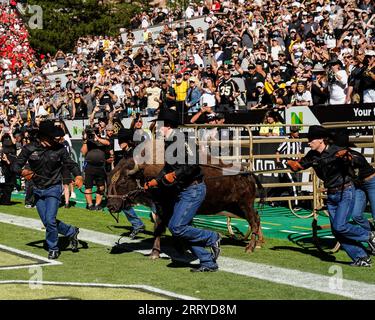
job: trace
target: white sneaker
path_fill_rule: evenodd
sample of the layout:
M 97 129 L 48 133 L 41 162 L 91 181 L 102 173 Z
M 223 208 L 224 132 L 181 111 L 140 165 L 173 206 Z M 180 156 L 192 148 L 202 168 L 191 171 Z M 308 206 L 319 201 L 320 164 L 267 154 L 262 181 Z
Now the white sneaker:
M 75 199 L 76 199 L 76 195 L 75 192 L 72 192 L 70 196 L 70 198 Z

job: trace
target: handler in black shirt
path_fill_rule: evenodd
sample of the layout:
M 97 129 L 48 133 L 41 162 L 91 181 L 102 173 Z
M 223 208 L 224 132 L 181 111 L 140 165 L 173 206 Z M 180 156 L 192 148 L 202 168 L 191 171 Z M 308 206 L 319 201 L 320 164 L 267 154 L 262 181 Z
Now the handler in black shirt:
M 83 184 L 83 179 L 78 164 L 71 159 L 63 145 L 58 142 L 62 132 L 50 121 L 44 121 L 39 125 L 38 139 L 24 146 L 13 166 L 13 171 L 29 180 L 32 179 L 34 183 L 34 193 L 37 209 L 40 217 L 46 229 L 46 240 L 49 252 L 48 259 L 56 259 L 60 254 L 58 246 L 58 233 L 70 238 L 72 251 L 77 251 L 78 247 L 78 241 L 77 237 L 79 229 L 56 219 L 58 209 L 62 192 L 62 176 L 61 172 L 64 165 L 75 175 L 75 184 L 79 189 Z M 22 169 L 28 161 L 30 169 Z
M 297 171 L 313 167 L 317 175 L 324 183 L 324 185 L 327 189 L 327 203 L 332 231 L 333 234 L 353 261 L 350 266 L 367 267 L 371 267 L 371 259 L 360 242 L 367 242 L 373 251 L 375 248 L 375 232 L 370 232 L 362 227 L 357 225 L 350 224 L 349 221 L 355 202 L 355 196 L 356 192 L 354 184 L 354 175 L 350 163 L 344 156 L 347 150 L 332 144 L 329 138 L 330 134 L 326 129 L 320 126 L 310 126 L 308 134 L 309 145 L 311 149 L 300 161 L 288 160 L 287 163 L 293 171 Z
M 335 134 L 334 139 L 336 145 L 346 148 L 342 151 L 344 155 L 350 159 L 351 163 L 355 170 L 356 176 L 356 198 L 355 205 L 352 211 L 352 219 L 360 226 L 369 231 L 374 230 L 374 227 L 370 225 L 369 220 L 363 215 L 367 203 L 369 200 L 373 219 L 375 220 L 375 170 L 372 166 L 362 154 L 350 148 L 356 145 L 349 143 L 349 136 L 347 130 L 343 129 Z M 348 154 L 344 154 L 346 150 Z
M 192 220 L 204 199 L 206 194 L 206 186 L 203 180 L 203 173 L 199 165 L 187 160 L 194 155 L 185 141 L 185 137 L 183 133 L 177 129 L 178 125 L 178 115 L 176 111 L 172 109 L 164 109 L 159 114 L 157 121 L 164 121 L 157 123 L 157 126 L 161 124 L 160 131 L 165 140 L 165 165 L 158 175 L 157 178 L 145 183 L 144 188 L 147 190 L 153 187 L 158 187 L 163 195 L 167 197 L 167 210 L 172 212 L 168 227 L 174 237 L 187 241 L 192 251 L 200 261 L 200 267 L 190 270 L 194 272 L 210 272 L 219 270 L 216 261 L 220 252 L 220 235 L 216 232 L 195 228 L 191 226 Z M 177 151 L 181 142 L 184 146 L 184 153 L 182 159 L 175 161 L 176 153 L 171 154 L 172 150 Z M 206 245 L 211 247 L 212 253 L 205 250 Z M 177 150 L 172 147 L 176 146 Z

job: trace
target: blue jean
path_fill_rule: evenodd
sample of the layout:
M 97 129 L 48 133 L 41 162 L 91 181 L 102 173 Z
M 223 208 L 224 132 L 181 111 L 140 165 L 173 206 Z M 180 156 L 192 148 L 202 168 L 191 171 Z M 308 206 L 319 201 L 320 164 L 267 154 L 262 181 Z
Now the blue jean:
M 123 211 L 128 220 L 131 224 L 134 230 L 135 229 L 139 229 L 143 227 L 144 227 L 144 223 L 142 221 L 137 215 L 132 207 L 131 208 L 123 209 Z
M 191 223 L 198 209 L 205 198 L 206 192 L 206 186 L 203 182 L 198 184 L 189 186 L 180 193 L 174 207 L 172 216 L 169 222 L 168 227 L 174 237 L 180 238 L 188 242 L 194 255 L 200 260 L 201 266 L 212 268 L 218 267 L 216 263 L 213 259 L 212 254 L 205 249 L 206 246 L 211 246 L 218 240 L 218 236 L 216 232 L 192 227 Z
M 356 200 L 352 215 L 352 219 L 359 225 L 366 229 L 366 230 L 371 231 L 369 221 L 365 218 L 363 214 L 366 207 L 367 201 L 368 199 L 370 202 L 372 216 L 375 222 L 375 177 L 372 177 L 371 179 L 363 181 L 362 187 L 356 190 Z
M 72 236 L 75 232 L 75 228 L 70 225 L 68 225 L 63 222 L 56 219 L 57 214 L 61 196 L 62 192 L 62 185 L 54 185 L 46 189 L 41 189 L 34 187 L 34 193 L 37 210 L 42 222 L 46 229 L 46 240 L 49 251 L 58 250 L 58 233 L 68 237 Z
M 328 194 L 327 203 L 331 224 L 332 232 L 343 248 L 353 261 L 359 258 L 368 256 L 361 242 L 369 241 L 369 231 L 357 225 L 353 225 L 349 223 L 355 202 L 355 189 L 353 185 L 343 190 L 330 194 Z

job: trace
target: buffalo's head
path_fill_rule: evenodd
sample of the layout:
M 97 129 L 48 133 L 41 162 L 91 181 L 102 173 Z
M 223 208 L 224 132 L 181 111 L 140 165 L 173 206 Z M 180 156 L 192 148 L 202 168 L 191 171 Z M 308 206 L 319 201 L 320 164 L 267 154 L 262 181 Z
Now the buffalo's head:
M 118 212 L 122 209 L 131 205 L 132 197 L 126 195 L 131 195 L 134 190 L 138 188 L 140 183 L 139 180 L 143 180 L 141 176 L 139 175 L 140 171 L 139 166 L 135 163 L 133 159 L 122 159 L 108 177 L 108 198 L 107 207 L 111 213 Z

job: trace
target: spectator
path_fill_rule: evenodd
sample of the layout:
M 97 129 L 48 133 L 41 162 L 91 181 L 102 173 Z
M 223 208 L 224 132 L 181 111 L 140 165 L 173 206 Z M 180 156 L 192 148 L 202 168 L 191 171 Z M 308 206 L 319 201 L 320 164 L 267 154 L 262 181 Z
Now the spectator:
M 344 104 L 346 100 L 346 93 L 348 81 L 348 77 L 346 71 L 342 69 L 342 62 L 337 59 L 328 62 L 328 77 L 329 99 L 329 104 L 333 105 L 338 104 Z
M 283 135 L 283 128 L 280 126 L 276 126 L 280 124 L 281 124 L 280 117 L 278 113 L 274 111 L 268 111 L 265 116 L 263 122 L 263 124 L 270 125 L 274 125 L 272 126 L 263 126 L 260 128 L 259 135 L 268 137 L 273 136 L 279 136 Z
M 147 113 L 149 117 L 153 117 L 154 116 L 156 111 L 159 107 L 159 100 L 161 92 L 161 89 L 159 88 L 155 78 L 153 76 L 150 80 L 151 87 L 147 87 L 146 89 L 147 97 Z
M 182 123 L 184 123 L 185 105 L 186 96 L 187 96 L 188 85 L 187 81 L 183 80 L 183 76 L 181 74 L 177 74 L 176 77 L 175 83 L 173 86 L 173 88 L 176 94 L 176 110 Z
M 308 89 L 307 91 L 307 86 L 306 81 L 299 80 L 297 83 L 297 90 L 295 94 L 294 101 L 295 105 L 300 106 L 311 106 L 313 102 L 312 99 L 311 93 Z
M 313 81 L 311 88 L 311 93 L 314 105 L 318 105 L 325 104 L 327 100 L 328 96 L 328 91 L 326 73 L 324 67 L 319 63 L 314 66 L 312 79 Z
M 239 88 L 236 82 L 231 79 L 231 72 L 226 69 L 223 73 L 224 77 L 219 84 L 217 90 L 216 94 L 216 98 L 218 102 L 218 107 L 220 111 L 226 111 L 233 112 L 235 109 L 235 99 L 240 95 Z
M 194 77 L 190 77 L 189 80 L 189 87 L 186 98 L 185 103 L 185 105 L 189 114 L 195 113 L 199 111 L 200 105 L 201 91 L 198 87 L 196 83 L 197 79 Z

